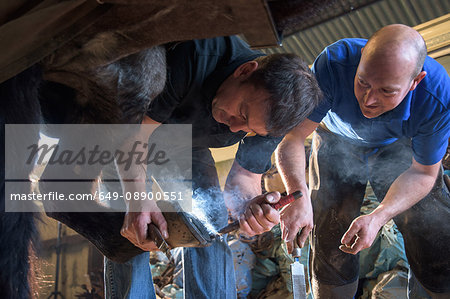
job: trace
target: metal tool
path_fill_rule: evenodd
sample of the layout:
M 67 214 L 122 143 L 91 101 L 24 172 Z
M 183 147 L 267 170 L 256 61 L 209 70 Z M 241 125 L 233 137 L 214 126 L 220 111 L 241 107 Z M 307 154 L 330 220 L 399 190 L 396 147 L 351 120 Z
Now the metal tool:
M 152 223 L 151 222 L 148 226 L 148 237 L 155 243 L 159 250 L 160 250 L 165 254 L 169 261 L 169 263 L 172 259 L 172 257 L 169 246 L 163 237 L 159 229 Z M 158 182 L 157 181 L 152 175 L 151 178 L 155 186 L 155 189 L 162 194 L 164 194 L 162 189 Z
M 165 254 L 169 261 L 171 261 L 172 257 L 169 246 L 162 236 L 160 230 L 152 223 L 150 223 L 148 227 L 148 234 L 150 239 L 155 243 L 159 250 L 160 250 Z
M 163 214 L 167 224 L 167 228 L 169 235 L 168 239 L 164 239 L 158 227 L 151 223 L 149 225 L 147 238 L 154 242 L 161 251 L 164 252 L 169 260 L 171 259 L 171 255 L 170 250 L 176 247 L 206 247 L 211 245 L 214 239 L 214 235 L 208 231 L 204 224 L 192 214 L 184 212 L 176 202 L 159 201 L 157 206 L 164 211 Z
M 292 194 L 281 197 L 279 201 L 277 203 L 271 204 L 270 205 L 275 209 L 279 209 L 294 201 L 294 200 L 299 198 L 303 195 L 301 191 L 296 191 L 292 193 Z M 240 225 L 238 219 L 230 224 L 219 230 L 217 234 L 220 236 L 234 231 L 238 229 Z
M 153 224 L 149 224 L 148 229 L 148 234 L 147 238 L 153 241 L 157 246 L 167 257 L 170 261 L 172 256 L 170 250 L 176 247 L 206 247 L 211 245 L 214 237 L 200 220 L 190 213 L 184 212 L 181 206 L 175 201 L 166 201 L 162 200 L 157 202 L 157 206 L 160 208 L 167 223 L 167 228 L 169 235 L 168 239 L 164 239 L 158 227 Z M 164 192 L 161 186 L 155 178 L 151 175 L 151 179 L 154 184 L 154 192 L 159 192 L 164 195 Z
M 297 236 L 294 240 L 294 247 L 291 255 L 294 259 L 294 263 L 290 264 L 293 298 L 296 299 L 307 299 L 306 290 L 306 285 L 305 278 L 304 265 L 299 262 L 301 254 L 301 249 L 297 243 Z

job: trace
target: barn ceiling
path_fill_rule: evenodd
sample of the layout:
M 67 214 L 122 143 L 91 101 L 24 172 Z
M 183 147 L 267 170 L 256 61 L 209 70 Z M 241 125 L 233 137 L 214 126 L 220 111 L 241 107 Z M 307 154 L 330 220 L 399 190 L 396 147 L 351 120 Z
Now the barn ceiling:
M 318 16 L 313 14 L 313 10 L 311 7 L 311 19 L 304 22 L 299 22 L 298 18 L 293 22 L 299 25 L 284 31 L 285 36 L 282 41 L 282 47 L 268 48 L 262 50 L 268 53 L 293 52 L 304 58 L 310 64 L 313 62 L 315 57 L 322 51 L 324 47 L 342 38 L 351 37 L 361 37 L 368 38 L 370 35 L 383 26 L 394 23 L 401 23 L 411 26 L 415 26 L 444 15 L 450 13 L 450 1 L 446 0 L 389 0 L 375 1 L 342 0 L 328 2 L 328 7 L 324 10 L 333 9 L 334 14 L 329 14 Z M 301 16 L 308 15 L 304 12 Z M 450 33 L 450 27 L 447 31 Z
M 252 47 L 261 48 L 270 53 L 287 51 L 297 53 L 310 63 L 325 46 L 343 37 L 367 37 L 383 25 L 394 23 L 401 23 L 414 26 L 446 14 L 450 12 L 450 1 L 446 0 L 199 0 L 193 1 L 171 0 L 36 0 L 3 0 L 0 5 L 0 39 L 2 43 L 0 54 L 0 83 L 46 57 L 58 65 L 58 71 L 82 71 L 101 65 L 107 64 L 128 55 L 153 46 L 173 41 L 237 34 L 242 34 Z M 101 43 L 107 49 L 108 55 L 92 59 L 93 47 Z M 276 46 L 282 40 L 283 48 L 266 48 Z

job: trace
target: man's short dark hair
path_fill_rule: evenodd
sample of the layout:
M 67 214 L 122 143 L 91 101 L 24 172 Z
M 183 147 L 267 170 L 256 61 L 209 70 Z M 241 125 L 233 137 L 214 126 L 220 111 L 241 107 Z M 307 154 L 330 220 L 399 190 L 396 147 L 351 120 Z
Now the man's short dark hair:
M 318 104 L 322 97 L 322 93 L 315 77 L 307 65 L 301 58 L 294 54 L 273 54 L 258 59 L 259 66 L 246 81 L 256 87 L 262 87 L 269 92 L 270 96 L 267 100 L 266 114 L 266 129 L 271 136 L 283 136 L 305 119 L 314 109 Z

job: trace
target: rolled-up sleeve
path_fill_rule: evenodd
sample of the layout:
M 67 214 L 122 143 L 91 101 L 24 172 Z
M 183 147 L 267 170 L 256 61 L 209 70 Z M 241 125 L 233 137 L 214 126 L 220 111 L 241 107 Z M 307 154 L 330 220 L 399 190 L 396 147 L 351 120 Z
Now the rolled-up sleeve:
M 414 155 L 414 159 L 422 165 L 432 165 L 438 162 L 442 159 L 446 152 L 448 144 L 448 140 L 450 137 L 450 114 L 447 110 L 442 113 L 437 115 L 420 128 L 419 133 L 412 138 L 412 147 Z
M 257 135 L 255 136 L 247 137 L 243 139 L 240 143 L 236 156 L 236 160 L 242 167 L 251 172 L 261 174 L 267 171 L 271 166 L 271 156 L 282 139 L 284 137 L 277 137 L 261 136 Z

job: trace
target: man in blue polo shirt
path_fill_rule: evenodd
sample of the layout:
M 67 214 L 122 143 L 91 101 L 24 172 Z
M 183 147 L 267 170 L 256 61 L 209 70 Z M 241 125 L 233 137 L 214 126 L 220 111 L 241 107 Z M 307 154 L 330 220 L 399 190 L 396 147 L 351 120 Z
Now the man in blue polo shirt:
M 444 68 L 426 54 L 425 42 L 418 32 L 407 26 L 398 24 L 383 27 L 367 41 L 363 39 L 343 39 L 327 47 L 314 62 L 313 69 L 326 98 L 310 116 L 287 135 L 277 149 L 278 162 L 289 192 L 300 189 L 308 196 L 305 175 L 304 139 L 315 130 L 310 161 L 310 200 L 306 197 L 283 210 L 281 218 L 285 240 L 292 241 L 301 227 L 299 242 L 302 246 L 310 231 L 312 252 L 312 281 L 315 298 L 352 298 L 355 294 L 358 281 L 358 252 L 371 245 L 381 227 L 392 218 L 404 236 L 406 252 L 411 268 L 408 288 L 410 298 L 417 298 L 419 283 L 432 298 L 450 298 L 450 230 L 448 224 L 450 217 L 450 203 L 449 194 L 442 178 L 441 160 L 445 153 L 449 136 L 449 122 L 450 80 Z M 360 216 L 360 209 L 368 180 L 381 203 L 370 215 Z

